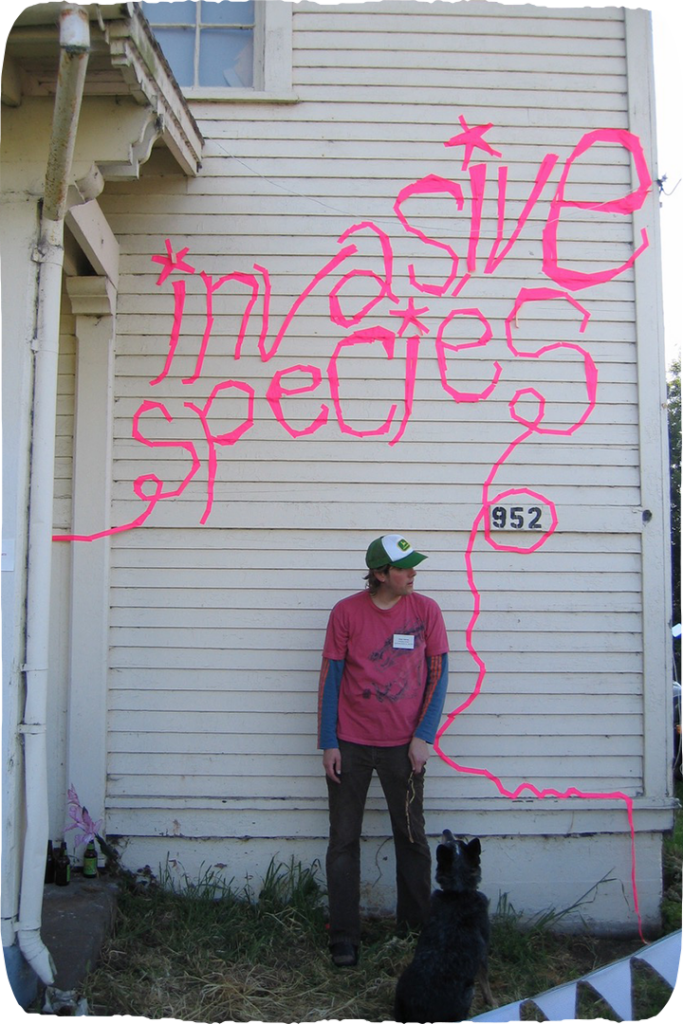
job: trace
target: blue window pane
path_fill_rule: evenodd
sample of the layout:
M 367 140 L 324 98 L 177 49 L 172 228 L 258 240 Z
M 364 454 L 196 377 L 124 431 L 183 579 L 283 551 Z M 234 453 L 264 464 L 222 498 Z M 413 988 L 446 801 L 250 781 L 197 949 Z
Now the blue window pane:
M 195 33 L 194 28 L 181 28 L 179 29 L 155 29 L 155 35 L 180 87 L 190 87 L 194 85 L 194 45 Z
M 233 0 L 223 0 L 223 2 L 211 2 L 211 0 L 201 0 L 201 18 L 202 24 L 239 25 L 253 25 L 255 19 L 254 0 L 241 0 L 237 2 Z
M 143 13 L 151 25 L 162 24 L 173 24 L 194 25 L 196 20 L 196 3 L 192 0 L 183 0 L 183 2 L 174 3 L 170 2 L 150 3 L 142 3 Z
M 251 32 L 238 30 L 215 30 L 201 32 L 199 86 L 210 87 L 253 87 L 253 37 Z

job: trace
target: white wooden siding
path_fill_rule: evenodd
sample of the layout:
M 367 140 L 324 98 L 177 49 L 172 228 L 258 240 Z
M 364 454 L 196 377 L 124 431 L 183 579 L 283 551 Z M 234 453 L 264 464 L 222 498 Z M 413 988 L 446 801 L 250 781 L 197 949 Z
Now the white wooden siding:
M 122 248 L 117 334 L 113 525 L 131 522 L 144 508 L 131 489 L 138 476 L 153 472 L 173 490 L 191 468 L 185 448 L 145 446 L 131 437 L 132 418 L 144 400 L 164 403 L 173 419 L 143 418 L 146 438 L 195 443 L 203 467 L 179 497 L 159 502 L 145 525 L 112 539 L 108 801 L 110 830 L 143 836 L 168 831 L 179 807 L 187 834 L 240 835 L 243 814 L 225 815 L 226 800 L 268 816 L 286 799 L 297 802 L 297 819 L 277 818 L 283 835 L 325 835 L 325 790 L 316 744 L 316 689 L 325 622 L 333 602 L 362 585 L 364 549 L 376 534 L 397 529 L 430 554 L 417 580 L 444 610 L 453 652 L 448 712 L 463 702 L 478 677 L 463 640 L 474 604 L 465 573 L 465 551 L 488 473 L 522 431 L 507 406 L 520 386 L 537 388 L 549 397 L 548 425 L 561 430 L 577 420 L 585 404 L 585 387 L 576 355 L 563 348 L 542 359 L 511 358 L 503 326 L 521 287 L 555 287 L 541 272 L 541 234 L 562 167 L 586 131 L 629 128 L 625 27 L 622 9 L 551 10 L 490 4 L 386 3 L 327 7 L 302 2 L 293 6 L 294 89 L 300 101 L 292 106 L 195 104 L 206 146 L 201 174 L 189 182 L 153 157 L 139 182 L 108 185 L 101 201 Z M 585 425 L 570 436 L 537 436 L 519 446 L 495 478 L 495 490 L 528 487 L 557 503 L 559 529 L 538 553 L 525 555 L 492 551 L 479 534 L 471 562 L 483 603 L 473 642 L 488 666 L 483 692 L 444 737 L 444 751 L 474 768 L 486 768 L 512 788 L 524 780 L 541 787 L 643 795 L 643 690 L 640 461 L 634 274 L 628 270 L 610 282 L 576 294 L 592 315 L 583 335 L 573 308 L 557 303 L 524 310 L 515 337 L 521 347 L 562 340 L 583 346 L 598 366 L 597 406 Z M 315 274 L 339 251 L 342 232 L 367 219 L 390 235 L 395 255 L 394 287 L 402 308 L 411 294 L 431 333 L 421 342 L 412 415 L 400 443 L 341 432 L 324 375 L 335 346 L 349 331 L 330 322 L 326 298 L 339 273 L 313 292 L 293 320 L 276 357 L 264 363 L 256 349 L 262 308 L 258 305 L 239 360 L 232 358 L 245 299 L 240 288 L 215 295 L 216 320 L 201 379 L 188 386 L 206 319 L 200 270 L 215 276 L 267 266 L 273 286 L 269 340 Z M 469 178 L 461 169 L 463 150 L 443 146 L 460 129 L 459 114 L 471 125 L 493 124 L 486 138 L 504 157 L 490 160 L 477 271 L 456 301 L 419 294 L 408 284 L 407 265 L 414 262 L 419 280 L 443 281 L 448 264 L 403 230 L 392 208 L 401 187 L 432 173 L 460 182 L 467 202 L 461 216 L 441 197 L 408 204 L 411 222 L 467 255 Z M 357 431 L 379 427 L 393 401 L 400 422 L 404 407 L 405 342 L 398 338 L 393 362 L 376 349 L 341 357 L 343 416 Z M 489 347 L 459 355 L 453 378 L 472 391 L 487 386 L 495 358 L 504 370 L 496 392 L 483 403 L 455 403 L 442 386 L 433 345 L 437 325 L 453 306 L 481 308 L 495 332 Z M 626 262 L 638 242 L 629 218 L 576 210 L 562 215 L 562 261 L 581 270 L 600 270 Z M 207 446 L 198 416 L 183 403 L 204 405 L 214 386 L 230 378 L 255 388 L 254 425 L 233 447 L 219 449 L 213 508 L 206 523 Z M 430 764 L 429 809 L 458 807 L 465 826 L 485 803 L 509 829 L 514 813 L 485 778 L 459 775 L 435 758 Z M 631 191 L 630 161 L 622 148 L 599 145 L 576 164 L 566 195 L 574 200 L 607 201 Z M 482 273 L 496 230 L 496 167 L 510 166 L 505 239 L 509 238 L 545 154 L 560 158 L 515 247 L 492 275 Z M 289 423 L 301 430 L 328 404 L 329 423 L 312 435 L 292 439 L 277 422 L 264 396 L 275 371 L 297 364 L 319 365 L 324 381 L 315 392 L 284 400 Z M 156 286 L 167 237 L 193 266 L 175 361 L 168 377 L 152 388 L 167 355 L 173 311 L 172 279 Z M 223 431 L 240 423 L 246 404 L 233 396 L 214 416 Z M 356 234 L 361 257 L 352 265 L 381 271 L 378 244 Z M 362 306 L 367 289 L 358 277 L 343 290 L 346 305 Z M 385 302 L 363 324 L 398 328 Z M 554 829 L 520 814 L 514 831 Z M 593 829 L 615 824 L 604 801 Z

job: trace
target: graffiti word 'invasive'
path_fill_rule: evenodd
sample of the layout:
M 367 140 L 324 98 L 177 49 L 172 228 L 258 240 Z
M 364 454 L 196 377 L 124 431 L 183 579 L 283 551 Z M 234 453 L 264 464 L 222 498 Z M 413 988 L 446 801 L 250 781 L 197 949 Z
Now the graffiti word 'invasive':
M 330 323 L 347 332 L 336 344 L 326 364 L 294 363 L 273 373 L 264 397 L 278 425 L 293 438 L 313 435 L 331 422 L 332 410 L 324 399 L 308 423 L 287 414 L 297 396 L 329 395 L 339 432 L 357 437 L 381 438 L 395 446 L 403 436 L 412 415 L 418 360 L 430 329 L 423 320 L 432 312 L 429 305 L 416 306 L 412 295 L 402 303 L 394 289 L 394 246 L 388 234 L 372 221 L 363 221 L 348 228 L 339 239 L 339 251 L 320 268 L 297 297 L 276 329 L 271 329 L 271 281 L 267 268 L 255 263 L 251 272 L 232 272 L 216 277 L 201 270 L 199 274 L 205 297 L 205 322 L 192 373 L 180 380 L 189 387 L 201 379 L 215 321 L 213 300 L 222 289 L 238 287 L 244 294 L 233 356 L 238 363 L 253 317 L 259 320 L 257 347 L 263 364 L 276 357 L 296 317 L 310 296 L 327 296 Z M 602 129 L 585 133 L 565 163 L 549 206 L 542 234 L 542 273 L 557 285 L 557 289 L 521 289 L 514 307 L 517 312 L 523 303 L 556 298 L 572 302 L 571 293 L 607 282 L 631 267 L 649 244 L 644 229 L 639 247 L 620 265 L 587 272 L 574 271 L 563 264 L 558 238 L 563 212 L 576 209 L 629 216 L 643 205 L 652 183 L 640 142 L 631 132 L 617 129 Z M 482 138 L 492 125 L 470 128 L 461 116 L 462 131 L 444 143 L 445 147 L 464 147 L 463 171 L 469 172 L 469 224 L 465 254 L 458 254 L 453 246 L 426 234 L 403 211 L 409 200 L 425 196 L 446 196 L 460 214 L 467 203 L 459 182 L 430 174 L 400 189 L 393 208 L 402 229 L 419 240 L 426 254 L 445 257 L 450 270 L 440 283 L 423 279 L 413 261 L 406 267 L 411 289 L 430 300 L 456 299 L 476 271 L 482 247 L 481 226 L 488 171 L 487 164 L 469 165 L 475 148 L 495 157 L 501 156 Z M 207 500 L 199 522 L 206 523 L 211 513 L 219 450 L 235 445 L 254 425 L 255 389 L 249 381 L 231 377 L 214 386 L 202 405 L 187 400 L 182 405 L 198 417 L 206 443 Z M 401 416 L 396 403 L 383 410 L 376 425 L 360 429 L 345 415 L 342 396 L 342 357 L 346 354 L 380 356 L 390 362 L 397 358 L 397 339 L 405 337 L 400 358 L 405 361 Z M 493 338 L 493 329 L 481 309 L 456 305 L 439 321 L 429 342 L 429 357 L 436 356 L 442 388 L 457 402 L 479 402 L 493 395 L 502 373 L 500 364 L 492 359 L 489 380 L 476 392 L 456 387 L 449 381 L 448 358 L 470 347 L 484 348 Z M 144 423 L 149 416 L 163 417 L 170 424 L 175 417 L 163 401 L 143 400 L 133 417 L 132 438 L 152 449 L 176 448 L 188 452 L 188 471 L 177 486 L 166 486 L 153 471 L 136 478 L 132 490 L 147 506 L 132 522 L 87 536 L 63 536 L 58 540 L 89 540 L 142 525 L 159 502 L 180 496 L 196 475 L 202 463 L 194 441 L 154 439 L 146 435 Z M 598 145 L 620 146 L 632 160 L 638 185 L 632 192 L 606 202 L 567 199 L 567 188 L 575 162 Z M 542 159 L 532 187 L 509 238 L 505 241 L 508 166 L 499 166 L 497 174 L 497 231 L 483 265 L 483 275 L 493 274 L 509 254 L 535 207 L 559 159 L 551 152 Z M 185 247 L 176 253 L 168 238 L 165 253 L 152 257 L 161 266 L 158 287 L 170 280 L 175 304 L 165 363 L 149 384 L 155 388 L 172 373 L 182 329 L 188 277 L 197 273 Z M 217 398 L 242 397 L 239 425 L 222 433 L 212 427 L 212 412 Z M 350 311 L 344 297 L 358 277 L 372 281 L 374 293 L 358 310 Z M 379 246 L 380 271 L 357 265 L 359 238 L 374 238 Z M 457 344 L 446 341 L 448 329 L 459 321 L 470 320 L 478 339 Z M 395 331 L 368 321 L 370 314 L 400 317 Z M 508 348 L 517 357 L 511 337 L 508 331 Z

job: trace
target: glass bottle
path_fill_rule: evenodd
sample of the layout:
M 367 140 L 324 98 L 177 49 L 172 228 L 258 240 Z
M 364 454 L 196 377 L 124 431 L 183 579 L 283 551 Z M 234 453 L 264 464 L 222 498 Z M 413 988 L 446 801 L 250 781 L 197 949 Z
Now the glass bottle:
M 90 840 L 86 847 L 83 860 L 83 876 L 89 878 L 98 877 L 97 859 L 97 851 L 93 840 Z
M 52 840 L 48 840 L 47 854 L 46 858 L 45 883 L 47 884 L 54 883 L 55 879 L 55 858 Z
M 56 858 L 55 867 L 55 884 L 62 886 L 68 885 L 70 881 L 71 869 L 70 859 L 67 853 L 66 846 L 66 842 L 62 841 L 59 852 Z

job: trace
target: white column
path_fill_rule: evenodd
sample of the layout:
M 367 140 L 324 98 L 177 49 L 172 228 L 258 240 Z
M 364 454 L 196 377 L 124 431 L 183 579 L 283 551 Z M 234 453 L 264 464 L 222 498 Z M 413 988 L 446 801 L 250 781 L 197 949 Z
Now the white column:
M 81 801 L 95 820 L 104 817 L 107 761 L 106 739 L 107 716 L 110 543 L 108 536 L 94 541 L 72 541 L 70 680 L 67 734 L 67 783 L 74 785 Z M 67 278 L 67 288 L 76 320 L 77 347 L 73 487 L 73 535 L 90 535 L 110 528 L 113 403 L 114 314 L 115 292 L 106 277 Z

